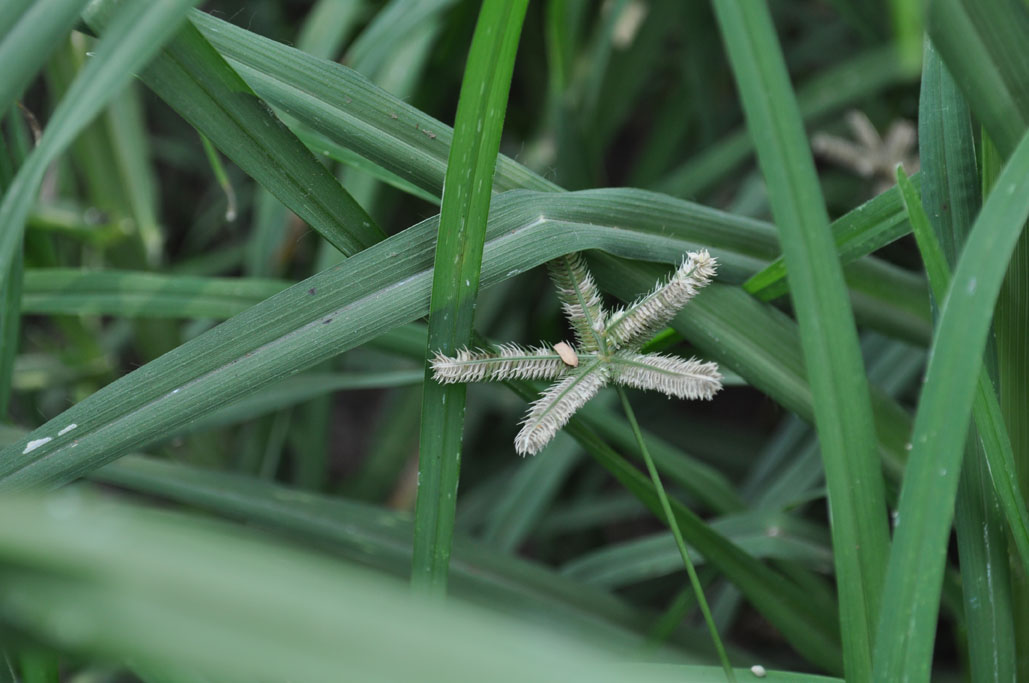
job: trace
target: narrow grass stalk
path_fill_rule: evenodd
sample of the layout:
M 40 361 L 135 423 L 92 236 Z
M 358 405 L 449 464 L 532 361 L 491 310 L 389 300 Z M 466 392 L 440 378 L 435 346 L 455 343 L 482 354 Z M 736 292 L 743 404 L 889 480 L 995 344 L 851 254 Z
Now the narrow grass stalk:
M 767 3 L 755 0 L 716 0 L 713 4 L 736 81 L 781 239 L 811 392 L 826 477 L 847 678 L 867 681 L 871 677 L 874 628 L 878 620 L 889 542 L 884 489 L 868 385 L 859 348 L 855 323 L 829 226 L 828 216 L 802 121 Z
M 434 264 L 430 304 L 427 358 L 438 352 L 449 354 L 470 343 L 495 169 L 515 56 L 528 0 L 509 0 L 483 4 L 470 49 L 455 120 L 454 138 L 449 152 Z M 445 594 L 456 507 L 465 401 L 465 384 L 442 385 L 431 381 L 432 370 L 427 364 L 421 424 L 412 581 L 414 588 L 436 596 Z
M 955 508 L 955 526 L 967 636 L 968 666 L 972 681 L 1015 680 L 1016 652 L 1008 552 L 1008 530 L 1002 510 L 1009 512 L 1010 530 L 1018 548 L 1025 544 L 1022 497 L 1010 487 L 1015 479 L 1012 446 L 992 388 L 997 377 L 994 365 L 995 350 L 991 342 L 987 347 L 973 409 L 976 424 L 969 430 Z M 920 252 L 927 265 L 936 311 L 945 299 L 951 272 L 981 204 L 980 183 L 975 151 L 975 138 L 969 106 L 930 40 L 926 41 L 919 111 L 919 149 L 921 160 L 922 188 L 921 202 L 901 168 L 897 168 L 897 179 Z
M 627 418 L 631 426 L 648 471 L 660 501 L 665 517 L 674 537 L 699 605 L 717 652 L 727 680 L 735 683 L 735 677 L 727 653 L 719 635 L 696 570 L 693 564 L 667 495 L 646 444 L 625 390 L 620 386 L 616 386 L 617 391 Z
M 236 195 L 226 170 L 214 146 L 208 137 L 201 133 L 200 137 L 206 157 L 218 183 L 222 189 L 226 199 L 225 221 L 231 222 L 235 220 L 237 213 Z
M 943 303 L 913 430 L 912 446 L 898 506 L 898 520 L 888 566 L 881 618 L 877 629 L 873 680 L 929 681 L 947 548 L 965 438 L 993 311 L 1007 265 L 1029 213 L 1029 134 L 1015 150 L 986 201 L 970 233 Z

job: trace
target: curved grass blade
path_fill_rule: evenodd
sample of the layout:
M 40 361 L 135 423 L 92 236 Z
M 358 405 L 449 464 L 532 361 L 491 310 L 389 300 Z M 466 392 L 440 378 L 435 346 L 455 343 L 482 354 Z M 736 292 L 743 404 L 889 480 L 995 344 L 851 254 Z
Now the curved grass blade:
M 317 58 L 196 11 L 191 19 L 260 95 L 277 108 L 300 120 L 305 128 L 317 132 L 317 140 L 298 128 L 302 138 L 315 143 L 315 150 L 326 150 L 323 140 L 354 151 L 399 178 L 421 188 L 431 197 L 440 195 L 452 130 L 446 125 L 375 86 L 347 67 Z M 873 202 L 836 222 L 848 236 L 848 249 L 871 249 L 876 240 L 892 240 L 899 227 L 895 221 L 903 221 L 903 212 L 894 194 L 892 203 Z M 562 189 L 503 155 L 498 158 L 493 191 L 519 188 L 555 191 Z M 891 316 L 907 320 L 909 312 L 891 310 L 895 303 L 893 293 L 874 292 L 854 304 L 860 306 L 875 302 L 863 323 Z M 742 274 L 726 272 L 723 262 L 718 278 L 732 282 L 750 276 L 768 263 L 753 263 L 751 271 Z M 923 296 L 921 287 L 911 290 L 911 282 L 900 282 L 909 296 Z M 913 327 L 928 329 L 928 308 Z M 908 332 L 904 338 L 921 340 L 922 332 Z M 895 335 L 896 325 L 884 329 Z M 779 255 L 777 245 L 773 254 L 767 261 Z
M 978 680 L 1016 680 L 1016 645 L 1009 552 L 1009 528 L 1018 548 L 1026 547 L 1025 510 L 1020 494 L 1011 499 L 1013 480 L 1003 481 L 1015 470 L 1012 446 L 1000 412 L 985 416 L 986 411 L 999 409 L 991 378 L 997 378 L 996 349 L 988 342 L 985 364 L 980 373 L 973 410 L 975 425 L 968 433 L 955 507 L 955 522 L 971 678 Z M 931 42 L 926 40 L 924 74 L 920 97 L 918 138 L 923 180 L 922 202 L 912 195 L 907 178 L 898 167 L 897 176 L 920 251 L 929 271 L 935 302 L 943 302 L 950 282 L 950 274 L 981 204 L 980 182 L 970 108 Z M 979 433 L 1001 425 L 999 433 Z M 990 481 L 990 470 L 997 470 L 996 482 Z
M 25 272 L 22 312 L 71 315 L 102 314 L 135 317 L 198 317 L 229 318 L 278 293 L 291 285 L 289 281 L 252 278 L 210 278 L 114 270 L 90 271 L 75 269 L 54 268 L 50 269 L 31 269 Z
M 309 150 L 292 134 L 195 28 L 188 22 L 163 51 L 141 74 L 141 80 L 240 167 L 344 254 L 350 255 L 382 239 L 385 234 Z M 111 0 L 92 3 L 85 18 L 91 26 L 102 29 L 115 3 Z
M 138 445 L 142 439 L 167 433 L 210 409 L 362 343 L 426 313 L 437 219 L 430 219 L 365 251 L 357 264 L 343 263 L 288 289 L 94 394 L 11 450 L 12 457 L 0 458 L 0 477 L 9 476 L 6 485 L 59 484 Z M 483 265 L 483 285 L 496 283 L 566 253 L 598 247 L 629 258 L 667 260 L 692 249 L 708 247 L 728 271 L 739 260 L 727 247 L 766 244 L 766 234 L 709 211 L 698 211 L 688 203 L 637 190 L 608 190 L 577 193 L 508 193 L 495 199 L 489 222 Z M 77 424 L 75 432 L 56 434 L 70 424 Z M 29 441 L 52 440 L 28 449 Z
M 913 446 L 901 492 L 894 543 L 889 562 L 883 610 L 876 637 L 875 680 L 929 681 L 948 535 L 950 531 L 965 436 L 975 394 L 994 304 L 1001 288 L 1006 265 L 1029 214 L 1029 136 L 1024 136 L 998 179 L 970 233 L 941 308 L 941 314 L 916 417 L 912 442 Z
M 713 4 L 727 49 L 780 234 L 792 284 L 791 294 L 798 321 L 805 363 L 814 401 L 815 421 L 820 441 L 828 490 L 837 582 L 840 587 L 840 615 L 846 674 L 856 680 L 867 680 L 871 674 L 874 631 L 878 616 L 889 541 L 884 490 L 868 386 L 859 348 L 855 325 L 840 266 L 830 237 L 828 218 L 808 144 L 767 4 L 750 0 L 720 0 Z
M 134 70 L 140 70 L 157 52 L 178 26 L 187 10 L 193 3 L 189 0 L 162 0 L 153 3 L 135 2 L 126 4 L 113 19 L 109 38 L 100 42 L 93 57 L 77 78 L 52 115 L 38 144 L 15 176 L 0 205 L 0 224 L 5 228 L 0 233 L 0 275 L 5 281 L 16 249 L 20 242 L 25 222 L 46 168 L 71 142 L 74 138 L 130 80 Z
M 4 289 L 0 296 L 0 337 L 5 343 L 4 357 L 0 364 L 0 416 L 4 416 L 13 368 L 13 354 L 16 347 L 18 308 L 17 297 L 21 284 L 17 279 L 22 266 L 20 253 L 26 220 L 35 200 L 47 168 L 100 111 L 130 80 L 134 71 L 140 69 L 151 59 L 182 21 L 193 0 L 162 0 L 154 3 L 137 2 L 127 5 L 114 17 L 109 38 L 100 42 L 93 58 L 77 77 L 53 113 L 37 145 L 25 160 L 5 191 L 0 206 L 0 281 Z M 65 6 L 55 17 L 59 24 L 67 10 Z M 23 18 L 40 18 L 31 10 Z M 51 7 L 43 2 L 36 7 Z
M 306 124 L 313 130 L 356 152 L 437 197 L 441 193 L 453 132 L 450 127 L 375 86 L 360 74 L 335 62 L 319 59 L 201 12 L 192 12 L 190 20 L 265 100 Z M 497 192 L 520 188 L 553 191 L 561 188 L 504 156 L 499 156 L 493 190 Z
M 495 169 L 517 48 L 528 0 L 483 3 L 466 63 L 446 172 L 433 271 L 429 311 L 427 359 L 438 353 L 450 355 L 470 343 Z M 419 445 L 419 462 L 412 577 L 412 586 L 431 595 L 445 594 L 457 496 L 466 386 L 462 384 L 443 385 L 433 381 L 431 368 L 426 366 Z
M 412 518 L 407 514 L 338 498 L 313 494 L 250 478 L 221 472 L 212 472 L 132 454 L 93 473 L 91 479 L 215 513 L 224 517 L 268 529 L 288 538 L 302 541 L 403 579 L 407 577 L 411 565 Z M 552 570 L 513 556 L 499 556 L 490 549 L 467 539 L 456 538 L 451 570 L 454 595 L 522 615 L 545 612 L 552 617 L 557 615 L 580 628 L 587 625 L 595 629 L 601 624 L 623 630 L 623 637 L 644 631 L 649 617 L 612 595 L 564 578 Z
M 0 18 L 0 63 L 5 66 L 0 74 L 0 112 L 7 112 L 48 58 L 75 25 L 82 10 L 88 0 L 51 0 L 47 2 L 39 1 L 29 5 L 24 13 L 14 21 L 14 16 Z M 16 12 L 18 3 L 11 1 L 10 11 Z
M 239 531 L 185 517 L 125 505 L 84 500 L 80 491 L 57 496 L 5 498 L 0 504 L 1 516 L 24 521 L 0 529 L 0 560 L 5 578 L 0 596 L 10 607 L 2 614 L 2 624 L 82 655 L 146 662 L 150 666 L 198 672 L 217 681 L 269 680 L 324 681 L 337 679 L 341 671 L 361 681 L 418 680 L 430 683 L 459 680 L 488 680 L 500 682 L 585 680 L 612 683 L 630 678 L 641 683 L 669 683 L 683 679 L 680 668 L 625 665 L 626 648 L 611 640 L 585 639 L 511 619 L 456 601 L 445 608 L 413 599 L 401 584 L 321 556 L 239 535 Z
M 833 222 L 830 227 L 841 264 L 846 265 L 885 246 L 910 233 L 910 228 L 900 195 L 896 188 L 892 188 L 847 213 Z M 789 290 L 785 261 L 781 256 L 747 280 L 743 288 L 764 302 L 786 294 Z M 915 174 L 910 179 L 917 189 L 921 176 Z
M 1029 56 L 1025 48 L 1026 37 L 1029 33 L 1029 7 L 1019 0 L 942 0 L 928 4 L 928 30 L 932 40 L 977 117 L 983 124 L 1004 157 L 1010 156 L 1029 125 Z

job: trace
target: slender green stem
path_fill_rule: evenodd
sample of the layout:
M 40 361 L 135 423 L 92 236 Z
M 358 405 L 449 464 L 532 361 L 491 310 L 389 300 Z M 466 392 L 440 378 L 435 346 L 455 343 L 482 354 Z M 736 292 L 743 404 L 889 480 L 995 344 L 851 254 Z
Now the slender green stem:
M 686 570 L 728 681 L 734 683 L 736 679 L 723 644 L 720 638 L 698 576 L 691 560 L 683 537 L 671 508 L 670 503 L 646 444 L 625 390 L 620 386 L 616 386 L 622 405 L 633 431 L 650 476 L 653 482 L 666 518 L 682 557 Z
M 230 222 L 235 220 L 237 213 L 237 206 L 235 192 L 227 173 L 213 144 L 202 132 L 199 136 L 209 163 L 219 185 L 222 189 L 225 195 L 227 203 L 225 214 L 225 220 Z

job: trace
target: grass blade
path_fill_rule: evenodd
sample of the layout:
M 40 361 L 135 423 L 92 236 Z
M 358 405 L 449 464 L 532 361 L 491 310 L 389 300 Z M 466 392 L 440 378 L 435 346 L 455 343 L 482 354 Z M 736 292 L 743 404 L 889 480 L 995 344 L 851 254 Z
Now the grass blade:
M 470 342 L 495 168 L 517 47 L 528 0 L 511 0 L 482 6 L 466 65 L 444 185 L 430 301 L 427 358 L 436 353 L 452 354 Z M 427 364 L 423 395 L 412 582 L 416 588 L 431 594 L 444 594 L 456 506 L 466 385 L 440 385 L 431 380 L 432 372 Z
M 74 26 L 87 0 L 50 0 L 29 5 L 27 10 L 13 23 L 14 16 L 0 18 L 0 63 L 5 65 L 0 77 L 0 112 L 7 112 L 48 58 Z M 19 3 L 11 2 L 11 10 L 17 12 Z
M 899 193 L 894 187 L 835 220 L 830 226 L 840 263 L 846 265 L 887 245 L 908 234 L 910 229 Z M 781 256 L 753 276 L 744 284 L 744 289 L 763 301 L 768 301 L 783 295 L 789 291 L 785 261 Z M 917 188 L 920 176 L 912 175 L 911 181 Z
M 875 673 L 876 680 L 928 681 L 947 546 L 967 424 L 963 417 L 971 413 L 993 308 L 1003 280 L 1004 268 L 1018 239 L 1029 212 L 1029 136 L 1025 136 L 1008 161 L 970 233 L 944 302 L 915 421 L 911 453 L 900 498 L 894 544 L 889 561 L 883 611 L 876 638 Z
M 3 613 L 3 624 L 74 651 L 108 659 L 142 661 L 151 666 L 197 671 L 216 680 L 265 680 L 323 681 L 336 679 L 341 671 L 365 681 L 412 680 L 428 681 L 487 680 L 502 682 L 587 680 L 605 683 L 631 679 L 645 683 L 668 683 L 683 679 L 679 667 L 636 667 L 624 664 L 625 649 L 609 641 L 586 640 L 506 618 L 456 601 L 445 608 L 413 599 L 400 584 L 347 565 L 281 545 L 262 543 L 221 526 L 122 504 L 98 504 L 72 492 L 51 498 L 5 498 L 0 506 L 2 516 L 25 521 L 0 530 L 0 559 L 5 577 L 1 598 L 16 605 Z M 77 627 L 70 637 L 66 627 L 70 623 Z
M 30 269 L 25 274 L 22 308 L 25 313 L 68 315 L 112 315 L 134 317 L 229 318 L 289 287 L 292 283 L 281 280 L 250 278 L 216 278 L 111 270 L 95 271 L 56 268 L 52 269 Z
M 719 0 L 714 6 L 730 58 L 780 234 L 792 284 L 791 293 L 800 328 L 805 364 L 812 392 L 828 490 L 837 582 L 840 587 L 840 615 L 846 675 L 860 681 L 871 677 L 873 633 L 878 617 L 889 538 L 885 514 L 885 499 L 868 387 L 842 273 L 828 229 L 829 223 L 803 126 L 767 5 L 763 2 Z
M 1009 524 L 1017 545 L 1024 546 L 1026 538 L 1017 512 L 1012 516 L 1012 505 L 998 504 L 998 495 L 988 473 L 997 469 L 1000 498 L 1010 493 L 1011 481 L 1005 486 L 1001 481 L 1014 467 L 1012 448 L 1006 431 L 981 437 L 974 428 L 968 435 L 957 496 L 955 518 L 969 654 L 969 666 L 973 680 L 1015 680 L 1015 645 L 1007 534 L 1002 507 L 1009 512 Z M 950 269 L 955 263 L 980 206 L 980 184 L 970 109 L 930 41 L 926 41 L 924 74 L 919 110 L 919 139 L 923 187 L 921 205 L 911 191 L 910 183 L 898 167 L 898 180 L 923 259 L 928 263 L 935 302 L 943 302 L 950 282 Z M 1004 424 L 999 412 L 983 420 L 984 412 L 998 407 L 989 376 L 996 368 L 982 367 L 973 412 L 985 428 Z M 993 349 L 987 348 L 987 358 L 993 358 Z M 980 399 L 988 391 L 993 400 Z
M 93 473 L 91 479 L 215 513 L 223 517 L 270 530 L 285 538 L 301 541 L 403 579 L 410 571 L 412 522 L 408 514 L 334 497 L 322 496 L 238 475 L 207 471 L 134 454 Z M 623 631 L 623 635 L 644 630 L 649 618 L 609 593 L 571 581 L 550 569 L 512 556 L 498 556 L 488 548 L 464 538 L 456 538 L 452 565 L 453 593 L 461 598 L 483 601 L 513 614 L 550 613 L 579 626 L 603 624 Z
M 142 80 L 184 118 L 240 167 L 343 253 L 349 255 L 382 239 L 384 233 L 330 173 L 276 117 L 191 24 L 187 24 L 141 75 Z M 104 0 L 90 6 L 86 19 L 93 26 L 102 27 L 114 3 L 110 0 Z
M 977 117 L 983 124 L 1004 157 L 1010 156 L 1029 125 L 1029 55 L 1025 49 L 1026 37 L 1029 33 L 1029 7 L 1019 0 L 942 0 L 929 4 L 928 29 L 932 40 Z
M 19 284 L 14 281 L 15 271 L 20 268 L 20 252 L 25 222 L 34 202 L 47 167 L 65 150 L 75 137 L 130 80 L 134 71 L 142 69 L 180 24 L 186 10 L 194 3 L 190 0 L 162 0 L 154 3 L 135 2 L 127 5 L 114 17 L 109 38 L 101 41 L 94 56 L 82 71 L 55 110 L 37 145 L 8 186 L 0 204 L 0 223 L 4 228 L 0 233 L 0 281 L 4 286 L 1 304 L 5 308 L 1 319 L 4 340 L 13 339 L 16 332 L 14 295 Z M 4 361 L 0 370 L 0 393 L 4 396 L 0 404 L 6 403 L 11 363 Z M 5 344 L 5 348 L 12 349 L 14 345 Z
M 301 121 L 305 129 L 317 131 L 317 150 L 324 140 L 353 150 L 391 174 L 424 190 L 431 197 L 440 195 L 447 150 L 452 138 L 451 128 L 371 84 L 359 74 L 339 64 L 317 58 L 196 11 L 191 19 L 265 100 Z M 897 225 L 904 220 L 899 201 L 894 193 L 890 202 L 874 202 L 840 219 L 838 224 L 853 241 L 848 249 L 871 249 L 876 239 L 891 241 L 908 230 Z M 506 157 L 499 156 L 493 191 L 521 188 L 554 191 L 562 189 Z M 907 320 L 909 313 L 891 310 L 896 300 L 892 293 L 874 292 L 858 299 L 854 305 L 874 308 L 862 320 L 870 325 L 885 315 Z M 901 284 L 909 296 L 925 298 L 922 288 L 911 292 L 911 282 Z M 719 277 L 734 282 L 741 274 L 725 272 L 723 261 Z M 928 307 L 915 326 L 928 331 Z M 906 332 L 906 338 L 927 342 L 928 334 Z M 770 232 L 772 257 L 761 255 L 766 260 L 778 255 L 774 234 Z M 831 94 L 831 88 L 823 83 L 818 92 Z M 298 128 L 303 139 L 314 141 L 308 134 Z M 884 329 L 896 335 L 896 325 Z M 768 265 L 753 263 L 754 271 Z
M 891 46 L 872 49 L 840 64 L 828 68 L 797 89 L 798 106 L 805 122 L 814 123 L 837 111 L 855 105 L 876 92 L 915 80 L 918 75 L 917 63 L 914 69 L 897 59 L 895 51 Z M 692 197 L 702 196 L 753 155 L 754 145 L 746 130 L 736 130 L 670 172 L 658 182 L 646 187 L 675 196 Z

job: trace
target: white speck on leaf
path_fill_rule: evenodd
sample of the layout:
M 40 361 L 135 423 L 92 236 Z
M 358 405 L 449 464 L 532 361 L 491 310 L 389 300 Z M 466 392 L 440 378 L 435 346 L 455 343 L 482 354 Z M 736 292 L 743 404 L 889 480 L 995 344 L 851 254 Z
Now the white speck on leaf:
M 756 677 L 762 678 L 766 676 L 767 672 L 765 668 L 761 665 L 753 665 L 750 670 L 752 674 Z
M 58 436 L 62 436 L 77 428 L 78 425 L 76 423 L 72 423 L 62 429 L 58 432 Z
M 22 454 L 27 454 L 39 447 L 44 445 L 49 442 L 52 441 L 52 437 L 44 437 L 44 438 L 33 440 L 28 443 L 24 449 Z

